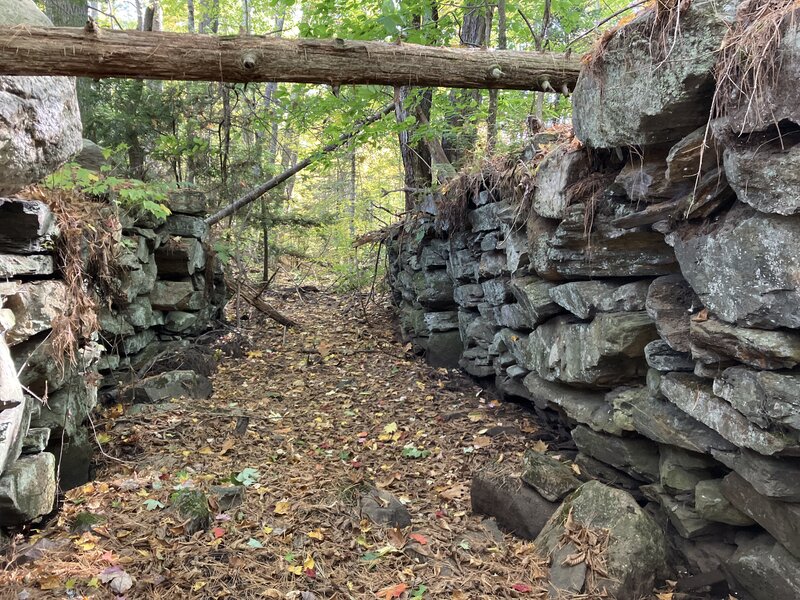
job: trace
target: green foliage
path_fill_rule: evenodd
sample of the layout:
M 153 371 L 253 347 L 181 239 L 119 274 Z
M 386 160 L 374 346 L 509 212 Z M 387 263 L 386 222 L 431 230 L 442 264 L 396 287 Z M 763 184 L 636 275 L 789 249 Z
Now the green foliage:
M 109 174 L 109 168 L 105 166 L 98 172 L 84 168 L 76 163 L 69 163 L 44 179 L 44 186 L 50 189 L 62 189 L 96 197 L 107 197 L 127 211 L 145 212 L 159 219 L 165 219 L 171 212 L 165 204 L 167 193 L 171 186 L 164 182 L 154 182 L 146 183 L 140 180 L 117 177 Z

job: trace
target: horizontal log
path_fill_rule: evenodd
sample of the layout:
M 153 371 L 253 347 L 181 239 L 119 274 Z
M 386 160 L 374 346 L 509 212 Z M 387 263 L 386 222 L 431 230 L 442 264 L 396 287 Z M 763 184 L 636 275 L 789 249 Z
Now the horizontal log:
M 580 61 L 563 54 L 428 46 L 367 41 L 292 39 L 263 36 L 218 36 L 181 33 L 101 30 L 91 21 L 86 28 L 47 28 L 22 25 L 0 28 L 0 75 L 53 75 L 170 80 L 198 80 L 242 83 L 276 81 L 338 85 L 355 84 L 526 90 L 568 92 L 574 87 L 580 68 Z

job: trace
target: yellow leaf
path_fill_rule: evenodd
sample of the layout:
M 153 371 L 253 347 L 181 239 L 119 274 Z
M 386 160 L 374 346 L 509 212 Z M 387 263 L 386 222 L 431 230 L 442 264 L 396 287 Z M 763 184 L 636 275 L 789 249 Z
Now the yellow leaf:
M 322 531 L 319 529 L 315 530 L 307 533 L 307 537 L 321 541 L 324 539 L 324 535 Z
M 203 588 L 208 583 L 204 581 L 198 581 L 193 584 L 192 588 L 191 588 L 193 592 L 196 592 Z
M 110 442 L 111 438 L 111 436 L 107 433 L 99 433 L 96 437 L 98 443 L 103 444 Z
M 581 475 L 581 471 L 580 467 L 576 464 L 572 463 L 571 466 L 572 471 L 577 475 Z
M 294 565 L 296 566 L 289 565 L 288 567 L 287 565 L 287 570 L 291 573 L 299 576 L 300 575 L 302 574 L 303 567 L 300 565 Z
M 199 454 L 203 455 L 207 455 L 212 454 L 214 453 L 213 449 L 209 446 L 205 446 L 199 450 Z
M 289 513 L 291 509 L 291 504 L 287 501 L 278 501 L 275 506 L 274 513 L 278 515 L 285 515 Z
M 315 562 L 312 556 L 308 554 L 303 564 L 303 569 L 306 570 L 313 570 L 315 567 Z
M 385 434 L 392 434 L 398 431 L 398 427 L 396 422 L 392 422 L 383 427 L 383 433 Z
M 662 593 L 656 593 L 656 596 L 658 600 L 673 600 L 673 592 L 666 592 Z
M 263 357 L 263 352 L 259 350 L 254 350 L 256 351 L 250 351 L 247 353 L 247 357 L 251 359 L 255 358 L 259 358 Z
M 469 420 L 474 423 L 483 420 L 483 414 L 482 414 L 478 412 L 472 412 L 467 415 Z
M 532 450 L 538 453 L 542 454 L 546 452 L 548 448 L 548 446 L 545 442 L 541 440 L 536 440 L 532 446 Z

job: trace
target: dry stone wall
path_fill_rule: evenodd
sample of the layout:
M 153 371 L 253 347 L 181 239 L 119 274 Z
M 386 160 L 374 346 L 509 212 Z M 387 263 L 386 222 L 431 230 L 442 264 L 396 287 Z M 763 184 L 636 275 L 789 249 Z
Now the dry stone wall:
M 69 299 L 53 248 L 59 232 L 51 211 L 45 203 L 18 198 L 0 198 L 0 274 L 0 296 L 6 317 L 3 334 L 13 362 L 0 378 L 5 383 L 19 373 L 17 385 L 26 390 L 18 404 L 0 404 L 0 439 L 8 441 L 7 463 L 0 468 L 0 526 L 18 525 L 52 509 L 57 457 L 61 460 L 58 466 L 60 489 L 68 489 L 87 481 L 95 442 L 85 422 L 98 401 L 98 393 L 114 400 L 123 389 L 123 401 L 152 402 L 181 395 L 210 394 L 210 385 L 204 377 L 187 369 L 149 376 L 154 359 L 166 352 L 183 350 L 218 317 L 225 298 L 221 269 L 207 247 L 207 230 L 201 216 L 206 213 L 203 193 L 183 191 L 171 195 L 173 214 L 160 225 L 147 218 L 125 220 L 119 245 L 119 268 L 111 298 L 103 298 L 98 317 L 101 330 L 90 340 L 82 340 L 76 364 L 57 365 L 51 344 L 53 320 L 63 314 Z M 14 433 L 12 447 L 11 422 L 20 423 Z M 50 495 L 34 494 L 43 485 Z M 14 418 L 14 412 L 25 413 L 23 419 Z
M 53 351 L 53 324 L 67 309 L 70 294 L 54 250 L 60 233 L 57 220 L 47 204 L 18 196 L 18 191 L 54 171 L 83 148 L 77 160 L 98 171 L 103 157 L 96 145 L 82 139 L 74 79 L 59 77 L 0 77 L 0 539 L 3 528 L 21 525 L 52 511 L 58 486 L 63 490 L 86 482 L 96 442 L 87 428 L 87 419 L 98 401 L 98 393 L 115 397 L 121 387 L 132 401 L 154 401 L 173 396 L 210 394 L 210 384 L 202 375 L 186 369 L 149 376 L 154 360 L 168 351 L 181 351 L 218 316 L 226 297 L 221 269 L 208 246 L 208 228 L 203 220 L 207 208 L 205 195 L 194 190 L 172 193 L 167 202 L 173 214 L 161 223 L 145 216 L 123 216 L 121 229 L 115 230 L 117 255 L 114 280 L 109 297 L 100 298 L 99 333 L 81 341 L 76 360 L 60 367 Z M 52 24 L 31 0 L 0 0 L 0 24 Z M 106 227 L 103 205 L 98 203 L 97 227 Z
M 403 333 L 436 366 L 458 367 L 491 383 L 506 396 L 530 401 L 540 412 L 569 426 L 577 452 L 574 462 L 584 474 L 628 491 L 666 533 L 679 560 L 694 573 L 721 570 L 741 596 L 761 600 L 797 598 L 800 574 L 800 424 L 800 190 L 796 170 L 800 125 L 795 79 L 776 79 L 763 114 L 733 113 L 706 126 L 713 92 L 713 55 L 734 15 L 733 4 L 697 1 L 681 14 L 681 36 L 667 58 L 651 51 L 652 16 L 641 17 L 610 40 L 601 61 L 584 70 L 573 98 L 575 136 L 584 143 L 553 146 L 552 136 L 536 136 L 522 160 L 536 158 L 534 188 L 525 194 L 526 216 L 518 192 L 487 174 L 485 187 L 469 197 L 443 199 L 468 203 L 467 226 L 457 229 L 434 214 L 420 214 L 390 241 L 391 283 Z M 785 36 L 778 65 L 788 73 L 799 70 L 798 35 L 792 29 Z M 652 577 L 639 587 L 616 590 L 622 599 L 645 593 Z M 545 494 L 547 501 L 562 500 L 575 486 L 568 481 L 562 492 Z M 540 476 L 527 482 L 541 494 Z

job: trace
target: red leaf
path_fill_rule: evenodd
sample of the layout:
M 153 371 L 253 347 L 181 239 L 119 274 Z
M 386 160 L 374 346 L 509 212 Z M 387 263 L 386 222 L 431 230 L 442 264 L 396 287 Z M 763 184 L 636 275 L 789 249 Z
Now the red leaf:
M 517 583 L 512 586 L 512 589 L 518 592 L 523 593 L 529 593 L 533 590 L 532 589 L 529 585 L 522 583 Z
M 354 468 L 361 468 L 363 465 L 363 463 L 359 461 L 354 460 L 351 462 L 351 466 Z
M 422 545 L 426 545 L 428 542 L 427 538 L 424 535 L 416 533 L 412 533 L 408 536 L 412 539 Z
M 377 595 L 384 600 L 393 600 L 402 596 L 404 592 L 408 590 L 408 585 L 404 583 L 400 583 L 393 586 L 389 586 L 380 590 Z
M 313 569 L 306 569 L 304 570 L 304 574 L 308 577 L 312 579 L 316 579 L 316 572 L 315 568 Z
M 212 528 L 212 532 L 216 540 L 222 537 L 223 537 L 226 532 L 224 528 L 218 527 Z

